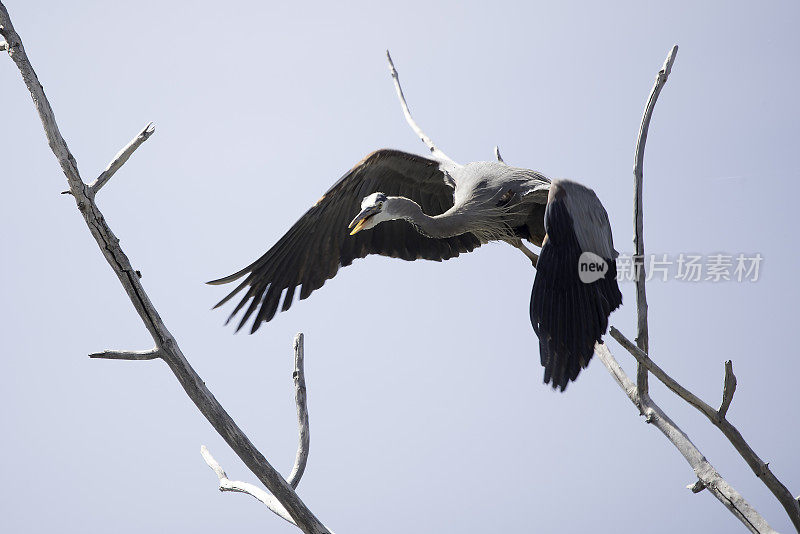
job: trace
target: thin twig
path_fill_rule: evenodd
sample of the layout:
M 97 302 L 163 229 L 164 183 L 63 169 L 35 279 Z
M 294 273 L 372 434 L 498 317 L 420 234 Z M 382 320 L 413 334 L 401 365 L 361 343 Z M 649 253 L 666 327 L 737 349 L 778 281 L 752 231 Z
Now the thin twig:
M 737 381 L 732 369 L 732 360 L 725 361 L 725 371 L 723 387 L 723 395 L 720 407 L 717 413 L 717 417 L 721 420 L 725 418 L 733 398 L 737 384 Z
M 443 164 L 456 165 L 454 161 L 436 146 L 432 141 L 421 129 L 412 117 L 408 106 L 399 80 L 399 76 L 391 58 L 389 51 L 387 49 L 386 54 L 397 95 L 399 100 L 405 117 L 408 124 L 419 138 L 429 149 L 432 157 Z
M 648 309 L 645 288 L 644 262 L 643 215 L 643 202 L 642 198 L 643 180 L 643 166 L 645 147 L 650 122 L 655 105 L 662 88 L 666 83 L 676 57 L 679 46 L 675 45 L 671 50 L 661 69 L 658 73 L 653 87 L 650 93 L 643 115 L 637 140 L 634 167 L 634 226 L 635 230 L 634 241 L 634 271 L 636 278 L 637 312 L 637 344 L 645 353 L 649 352 L 649 339 L 647 315 Z M 637 386 L 640 396 L 644 398 L 648 393 L 647 371 L 640 364 L 637 369 Z
M 59 131 L 53 111 L 35 72 L 26 54 L 20 37 L 14 29 L 5 6 L 0 0 L 0 34 L 9 44 L 11 57 L 17 66 L 30 93 L 40 117 L 50 147 L 60 164 L 67 179 L 78 208 L 104 256 L 117 276 L 157 347 L 163 352 L 162 358 L 175 375 L 187 394 L 215 429 L 248 467 L 281 503 L 298 526 L 308 534 L 320 534 L 329 532 L 301 500 L 294 490 L 270 464 L 224 409 L 191 366 L 150 300 L 129 260 L 96 204 L 88 188 L 82 180 L 75 160 Z
M 116 155 L 106 168 L 89 187 L 90 195 L 94 196 L 128 160 L 135 150 L 149 138 L 153 134 L 155 129 L 154 125 L 151 121 Z
M 698 479 L 695 483 L 687 485 L 686 487 L 693 493 L 699 493 L 705 489 L 706 489 L 706 487 L 703 481 Z
M 627 377 L 624 371 L 604 344 L 596 344 L 595 353 L 633 403 L 651 424 L 658 428 L 685 458 L 702 484 L 752 532 L 764 534 L 775 532 L 761 515 L 731 486 L 725 481 L 680 428 L 649 397 L 643 398 L 639 396 L 637 385 Z
M 505 163 L 500 153 L 499 146 L 497 145 L 495 145 L 494 150 L 494 154 L 497 161 L 501 163 Z
M 231 481 L 221 466 L 213 457 L 204 444 L 201 448 L 201 454 L 206 463 L 217 475 L 219 482 L 219 490 L 223 492 L 227 491 L 244 493 L 252 496 L 267 506 L 267 508 L 280 517 L 293 524 L 295 523 L 284 507 L 280 503 L 277 499 L 266 491 L 259 487 L 249 483 L 238 481 Z
M 139 361 L 144 360 L 151 360 L 164 357 L 164 353 L 159 348 L 155 348 L 145 351 L 116 351 L 108 350 L 98 353 L 89 354 L 89 358 L 102 359 L 125 360 Z
M 287 480 L 290 486 L 296 489 L 304 473 L 309 455 L 310 440 L 309 417 L 307 407 L 307 398 L 304 368 L 304 337 L 302 333 L 297 333 L 294 342 L 294 368 L 293 377 L 295 385 L 295 398 L 297 410 L 299 433 L 299 441 L 294 466 Z
M 611 327 L 611 335 L 643 366 L 673 392 L 706 416 L 713 425 L 720 429 L 754 473 L 769 489 L 782 505 L 797 530 L 800 531 L 800 505 L 788 489 L 771 471 L 768 464 L 759 457 L 744 439 L 740 432 L 725 418 L 720 416 L 719 412 L 682 386 L 668 375 L 646 354 L 614 327 Z M 727 370 L 730 366 L 730 376 L 732 376 L 732 366 L 726 365 L 726 385 L 730 383 Z M 727 388 L 731 399 L 733 395 L 733 388 L 729 384 Z

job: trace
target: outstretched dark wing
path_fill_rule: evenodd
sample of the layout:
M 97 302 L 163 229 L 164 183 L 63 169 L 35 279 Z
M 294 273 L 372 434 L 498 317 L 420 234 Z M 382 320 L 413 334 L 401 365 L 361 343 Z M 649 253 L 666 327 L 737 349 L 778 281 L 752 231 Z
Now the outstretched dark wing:
M 594 352 L 594 346 L 606 332 L 610 313 L 621 305 L 622 297 L 616 279 L 617 273 L 611 231 L 606 211 L 592 190 L 574 182 L 556 181 L 551 187 L 545 214 L 546 235 L 537 266 L 530 307 L 531 322 L 539 339 L 541 362 L 544 367 L 544 382 L 563 391 L 570 380 L 575 380 L 581 369 L 586 367 Z
M 239 285 L 214 307 L 221 306 L 241 291 L 246 289 L 244 296 L 234 309 L 228 321 L 247 305 L 237 330 L 257 311 L 250 332 L 256 331 L 262 323 L 271 320 L 275 315 L 281 296 L 285 292 L 281 311 L 289 310 L 297 287 L 301 286 L 300 299 L 304 299 L 336 274 L 340 266 L 350 265 L 354 259 L 376 254 L 409 260 L 424 259 L 442 261 L 472 250 L 480 245 L 478 238 L 469 233 L 447 239 L 433 239 L 421 235 L 407 221 L 389 221 L 351 236 L 348 227 L 350 220 L 359 213 L 362 198 L 378 191 L 391 196 L 404 196 L 417 202 L 427 215 L 438 215 L 453 206 L 453 188 L 446 180 L 436 161 L 400 151 L 385 149 L 371 153 L 333 185 L 323 197 L 300 218 L 279 241 L 254 263 L 229 276 L 208 283 L 223 284 L 245 277 Z

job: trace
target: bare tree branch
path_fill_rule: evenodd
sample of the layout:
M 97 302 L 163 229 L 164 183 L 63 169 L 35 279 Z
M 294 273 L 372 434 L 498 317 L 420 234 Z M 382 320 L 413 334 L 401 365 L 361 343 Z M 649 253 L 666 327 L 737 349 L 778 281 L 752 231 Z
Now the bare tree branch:
M 261 501 L 282 518 L 296 525 L 307 533 L 330 533 L 293 491 L 303 474 L 308 457 L 309 437 L 305 382 L 303 374 L 303 337 L 299 334 L 295 340 L 295 385 L 300 435 L 295 464 L 288 482 L 273 468 L 226 412 L 191 367 L 141 285 L 139 278 L 95 203 L 95 194 L 153 132 L 151 123 L 114 158 L 112 162 L 90 187 L 81 179 L 76 162 L 59 131 L 53 112 L 4 6 L 0 0 L 0 33 L 5 39 L 0 48 L 7 51 L 19 69 L 39 114 L 50 146 L 68 180 L 71 193 L 101 251 L 116 274 L 155 343 L 155 348 L 147 351 L 106 351 L 89 355 L 93 358 L 135 360 L 161 359 L 168 365 L 194 403 L 228 444 L 271 493 L 251 484 L 229 480 L 224 470 L 205 447 L 200 448 L 204 459 L 217 475 L 221 490 L 247 493 Z M 638 348 L 613 327 L 611 335 L 620 341 L 638 360 L 637 383 L 630 380 L 605 346 L 599 343 L 595 348 L 600 359 L 640 412 L 676 446 L 697 475 L 699 481 L 689 487 L 696 492 L 707 489 L 718 499 L 752 532 L 774 532 L 767 522 L 726 482 L 680 429 L 648 396 L 647 372 L 651 372 L 666 384 L 673 383 L 676 392 L 706 415 L 721 429 L 756 473 L 781 501 L 795 524 L 799 525 L 798 503 L 748 446 L 738 432 L 725 418 L 734 394 L 736 382 L 731 365 L 727 362 L 723 400 L 719 410 L 715 410 L 666 375 L 648 356 L 647 306 L 643 278 L 639 269 L 637 274 Z M 646 108 L 639 135 L 635 168 L 636 188 L 635 243 L 640 269 L 643 260 L 642 163 L 648 127 L 656 99 L 668 76 L 677 51 L 674 47 L 658 76 Z M 397 73 L 387 52 L 393 79 L 407 122 L 429 148 L 433 157 L 447 164 L 457 165 L 431 142 L 412 118 L 401 89 Z M 786 494 L 792 500 L 792 507 L 785 503 Z M 496 158 L 502 160 L 496 148 Z
M 20 37 L 15 30 L 5 7 L 0 0 L 0 34 L 8 44 L 10 56 L 17 66 L 36 106 L 50 147 L 60 164 L 70 186 L 70 190 L 85 221 L 105 258 L 117 276 L 161 354 L 161 358 L 170 368 L 188 395 L 211 424 L 248 467 L 281 503 L 299 528 L 309 534 L 329 533 L 328 529 L 316 518 L 291 487 L 258 450 L 216 399 L 188 362 L 144 290 L 137 274 L 96 204 L 88 186 L 82 180 L 75 160 L 59 131 L 53 111 L 35 72 L 26 54 Z
M 221 466 L 214 458 L 204 444 L 201 448 L 201 454 L 206 463 L 217 475 L 219 482 L 219 490 L 223 492 L 227 491 L 244 493 L 252 496 L 264 504 L 275 514 L 289 522 L 295 525 L 295 522 L 277 499 L 269 493 L 261 488 L 249 483 L 237 481 L 231 481 Z
M 135 138 L 118 153 L 105 169 L 89 187 L 89 195 L 94 196 L 102 188 L 130 157 L 136 149 L 148 139 L 153 134 L 155 129 L 151 121 L 139 132 Z
M 611 336 L 616 340 L 629 352 L 635 357 L 638 363 L 655 376 L 671 390 L 690 404 L 702 412 L 710 418 L 716 418 L 717 411 L 690 392 L 670 377 L 638 347 L 624 336 L 619 330 L 612 326 L 610 329 Z
M 303 345 L 304 337 L 302 333 L 298 333 L 294 340 L 294 366 L 293 377 L 296 392 L 295 397 L 297 407 L 300 439 L 295 462 L 288 482 L 294 489 L 298 485 L 305 469 L 309 452 L 309 422 L 306 398 L 306 389 L 304 371 L 304 349 Z M 217 475 L 220 483 L 220 491 L 231 491 L 249 494 L 263 503 L 274 513 L 293 524 L 295 523 L 278 500 L 267 492 L 259 487 L 249 483 L 229 480 L 225 472 L 206 447 L 202 445 L 201 454 L 205 461 Z
M 707 489 L 747 527 L 751 532 L 764 534 L 775 532 L 761 515 L 732 487 L 725 481 L 680 428 L 648 397 L 640 397 L 636 384 L 629 379 L 624 371 L 604 344 L 596 344 L 595 353 L 646 420 L 660 430 L 678 450 L 693 469 L 701 485 Z M 701 491 L 697 483 L 690 487 L 694 493 Z
M 800 505 L 788 489 L 771 471 L 766 463 L 758 456 L 744 439 L 740 432 L 725 418 L 725 414 L 732 398 L 735 385 L 731 362 L 726 362 L 726 376 L 723 397 L 723 406 L 726 410 L 716 410 L 693 394 L 668 375 L 645 353 L 624 336 L 617 328 L 611 327 L 611 335 L 643 366 L 677 395 L 705 415 L 726 437 L 755 474 L 767 487 L 779 501 L 789 516 L 796 529 L 800 530 Z
M 645 352 L 649 352 L 649 339 L 647 315 L 648 308 L 646 299 L 644 269 L 643 209 L 642 191 L 643 187 L 643 166 L 645 147 L 650 122 L 657 99 L 670 74 L 678 49 L 676 44 L 671 50 L 657 76 L 646 105 L 643 115 L 637 140 L 634 167 L 634 226 L 635 230 L 634 241 L 634 271 L 636 278 L 637 310 L 637 322 L 638 328 L 636 340 L 638 346 Z M 637 388 L 641 397 L 645 397 L 648 393 L 648 380 L 647 373 L 644 367 L 639 365 L 637 371 Z
M 432 141 L 420 128 L 412 117 L 401 87 L 397 70 L 396 70 L 388 50 L 387 49 L 386 54 L 397 95 L 399 100 L 405 117 L 408 124 L 419 138 L 429 149 L 432 157 L 438 161 L 447 165 L 457 165 L 453 160 L 437 147 L 436 147 Z
M 164 353 L 159 348 L 154 348 L 146 351 L 116 351 L 108 350 L 98 353 L 89 354 L 89 358 L 102 359 L 125 360 L 137 361 L 158 359 L 164 357 Z
M 721 410 L 715 410 L 672 379 L 648 357 L 647 349 L 649 345 L 647 321 L 647 306 L 645 292 L 645 279 L 642 273 L 644 247 L 643 230 L 642 179 L 642 165 L 647 132 L 656 100 L 671 70 L 678 49 L 675 45 L 668 56 L 657 78 L 648 100 L 639 134 L 634 172 L 635 176 L 635 197 L 634 240 L 639 267 L 636 272 L 637 298 L 637 344 L 632 343 L 615 328 L 611 326 L 611 335 L 637 359 L 637 380 L 635 384 L 629 379 L 605 345 L 597 344 L 595 350 L 600 359 L 629 398 L 645 417 L 647 422 L 656 426 L 673 444 L 681 453 L 693 469 L 698 478 L 697 482 L 688 486 L 695 494 L 706 488 L 721 502 L 752 532 L 774 532 L 768 524 L 719 474 L 691 441 L 648 395 L 647 373 L 651 372 L 669 388 L 703 413 L 722 430 L 758 476 L 762 478 L 781 502 L 797 526 L 794 515 L 797 504 L 783 485 L 769 472 L 768 468 L 752 451 L 735 428 L 724 418 L 733 396 L 735 381 L 730 363 L 726 364 L 725 388 Z
M 294 352 L 295 356 L 293 377 L 295 385 L 295 398 L 297 409 L 299 432 L 299 441 L 294 466 L 287 481 L 291 487 L 297 488 L 305 470 L 309 453 L 310 439 L 309 419 L 307 407 L 307 399 L 304 368 L 304 337 L 302 333 L 297 333 L 294 342 Z

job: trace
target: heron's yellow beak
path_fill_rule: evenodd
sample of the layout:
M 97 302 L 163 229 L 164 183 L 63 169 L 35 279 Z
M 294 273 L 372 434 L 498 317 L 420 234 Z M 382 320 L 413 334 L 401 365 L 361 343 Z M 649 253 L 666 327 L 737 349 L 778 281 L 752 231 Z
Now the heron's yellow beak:
M 368 218 L 364 218 L 360 220 L 359 220 L 355 226 L 350 233 L 351 236 L 354 235 L 360 231 L 363 227 L 367 219 Z
M 365 224 L 368 219 L 379 212 L 380 212 L 380 208 L 377 206 L 369 206 L 361 211 L 352 221 L 348 227 L 353 230 L 350 233 L 350 235 L 354 235 L 363 229 Z

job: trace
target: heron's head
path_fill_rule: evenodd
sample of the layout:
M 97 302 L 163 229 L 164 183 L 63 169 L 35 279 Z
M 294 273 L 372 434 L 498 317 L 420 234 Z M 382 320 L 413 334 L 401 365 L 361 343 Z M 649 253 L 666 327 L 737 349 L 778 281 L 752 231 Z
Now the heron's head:
M 362 200 L 360 213 L 353 219 L 349 226 L 352 230 L 350 235 L 353 235 L 364 229 L 370 229 L 385 221 L 391 220 L 393 218 L 386 212 L 385 208 L 388 199 L 383 193 L 377 192 L 366 197 Z

